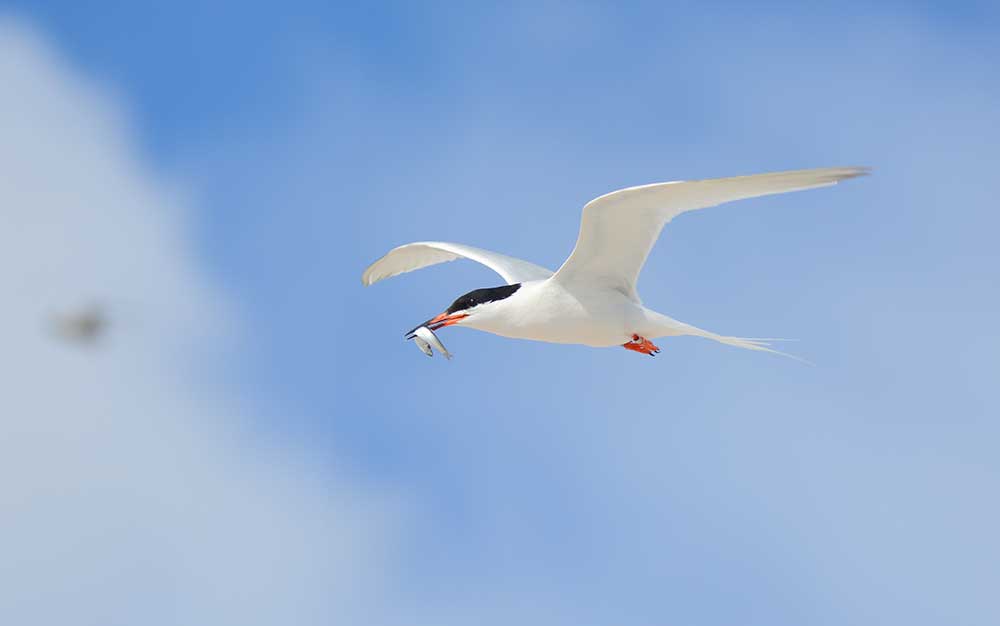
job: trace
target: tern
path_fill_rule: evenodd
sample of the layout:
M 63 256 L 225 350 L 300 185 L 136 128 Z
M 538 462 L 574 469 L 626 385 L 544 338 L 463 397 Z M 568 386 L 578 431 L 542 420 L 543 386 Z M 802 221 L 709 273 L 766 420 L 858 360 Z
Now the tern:
M 421 324 L 433 330 L 449 326 L 463 326 L 506 337 L 564 344 L 581 344 L 594 347 L 621 346 L 637 353 L 654 355 L 661 350 L 650 340 L 689 334 L 746 349 L 783 354 L 769 347 L 768 340 L 720 335 L 674 319 L 643 306 L 635 285 L 648 255 L 664 226 L 681 213 L 743 199 L 828 186 L 869 173 L 865 167 L 836 167 L 770 173 L 723 178 L 657 183 L 617 190 L 593 199 L 584 206 L 578 238 L 572 253 L 556 272 L 501 253 L 455 243 L 426 241 L 397 246 L 362 272 L 362 283 L 367 286 L 390 277 L 443 262 L 464 258 L 483 264 L 501 276 L 506 285 L 473 290 L 457 298 L 445 311 Z

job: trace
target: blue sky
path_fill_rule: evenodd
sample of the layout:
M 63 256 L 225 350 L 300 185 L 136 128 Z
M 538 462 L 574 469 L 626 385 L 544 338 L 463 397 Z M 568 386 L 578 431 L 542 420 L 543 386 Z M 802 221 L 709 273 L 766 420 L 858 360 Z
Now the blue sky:
M 713 624 L 996 623 L 1000 610 L 990 582 L 1000 578 L 997 436 L 998 270 L 994 176 L 1000 124 L 996 9 L 987 4 L 707 5 L 528 3 L 497 9 L 382 4 L 372 7 L 175 2 L 168 8 L 81 8 L 78 3 L 14 3 L 7 69 L 40 104 L 30 108 L 8 95 L 4 123 L 47 137 L 37 160 L 4 157 L 90 201 L 71 211 L 56 199 L 38 241 L 7 262 L 13 281 L 37 266 L 44 287 L 12 292 L 10 309 L 28 314 L 58 306 L 58 292 L 102 300 L 123 319 L 108 350 L 85 357 L 25 339 L 16 343 L 40 386 L 44 372 L 91 372 L 95 389 L 151 389 L 108 402 L 84 388 L 66 393 L 100 425 L 112 414 L 117 454 L 99 462 L 82 434 L 77 470 L 53 473 L 52 489 L 87 492 L 109 475 L 135 474 L 104 510 L 154 512 L 127 525 L 129 541 L 107 540 L 117 566 L 79 612 L 97 623 L 243 623 L 316 622 L 363 615 L 365 623 Z M 557 268 L 574 243 L 580 208 L 589 198 L 628 184 L 853 163 L 874 166 L 876 175 L 831 189 L 738 203 L 683 216 L 666 229 L 638 285 L 647 306 L 726 335 L 795 337 L 789 349 L 818 364 L 814 367 L 692 339 L 668 340 L 657 360 L 626 352 L 510 341 L 461 329 L 441 334 L 456 360 L 426 359 L 402 339 L 402 332 L 444 308 L 456 295 L 500 280 L 475 264 L 447 264 L 363 289 L 359 272 L 389 248 L 412 240 L 435 239 L 480 245 Z M 89 500 L 60 510 L 57 497 L 39 512 L 23 504 L 25 521 L 53 510 L 92 521 L 93 529 L 62 528 L 67 546 L 45 566 L 87 573 L 86 539 L 109 525 Z M 34 433 L 67 409 L 24 394 L 8 401 L 9 429 Z M 42 264 L 50 251 L 90 249 L 103 260 L 84 281 L 71 273 L 80 255 Z M 39 452 L 14 467 L 24 493 L 34 493 Z M 193 484 L 202 525 L 191 526 L 190 504 L 179 495 Z M 21 596 L 46 592 L 42 576 L 10 589 Z M 8 233 L 42 210 L 25 201 Z M 72 595 L 79 585 L 66 573 L 55 596 Z M 31 603 L 3 603 L 24 624 Z M 17 178 L 6 193 L 36 193 L 26 178 Z M 157 540 L 176 526 L 189 529 L 176 544 Z M 26 521 L 24 546 L 43 541 Z

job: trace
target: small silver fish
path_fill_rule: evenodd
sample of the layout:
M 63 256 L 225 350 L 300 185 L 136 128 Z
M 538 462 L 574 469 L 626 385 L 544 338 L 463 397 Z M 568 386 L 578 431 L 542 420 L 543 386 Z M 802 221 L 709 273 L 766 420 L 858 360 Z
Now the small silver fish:
M 445 358 L 450 360 L 452 356 L 444 346 L 433 331 L 425 326 L 421 326 L 413 331 L 415 341 L 420 340 L 422 343 L 417 344 L 424 353 L 428 355 L 431 346 L 443 355 Z
M 423 353 L 430 357 L 433 357 L 433 352 L 429 343 L 422 338 L 414 335 L 412 338 L 414 342 Z

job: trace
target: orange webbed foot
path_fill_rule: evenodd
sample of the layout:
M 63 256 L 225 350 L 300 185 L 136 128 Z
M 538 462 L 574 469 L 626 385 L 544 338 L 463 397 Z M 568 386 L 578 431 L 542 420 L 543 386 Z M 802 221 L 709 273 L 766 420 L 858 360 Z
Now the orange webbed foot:
M 652 356 L 660 352 L 660 348 L 655 345 L 644 337 L 634 334 L 632 336 L 632 340 L 624 344 L 623 347 L 628 350 L 634 351 Z

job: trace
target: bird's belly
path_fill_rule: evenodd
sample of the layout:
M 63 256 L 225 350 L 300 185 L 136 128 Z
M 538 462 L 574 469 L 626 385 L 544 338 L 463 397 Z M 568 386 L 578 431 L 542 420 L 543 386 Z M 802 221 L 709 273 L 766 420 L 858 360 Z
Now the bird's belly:
M 540 324 L 522 327 L 505 336 L 553 343 L 572 344 L 578 344 L 596 347 L 602 347 L 622 345 L 626 340 L 620 324 L 580 323 L 565 321 L 557 324 Z
M 578 344 L 601 347 L 621 345 L 630 339 L 636 316 L 641 313 L 641 308 L 618 292 L 587 294 L 569 293 L 559 289 L 535 294 L 533 300 L 525 306 L 519 306 L 517 314 L 502 319 L 484 320 L 482 325 L 474 326 L 482 330 L 507 337 L 555 343 Z
M 507 337 L 555 343 L 578 344 L 599 347 L 618 345 L 624 342 L 621 325 L 595 323 L 591 321 L 576 321 L 564 319 L 560 320 L 540 320 L 536 322 L 493 328 L 483 328 L 488 332 Z

